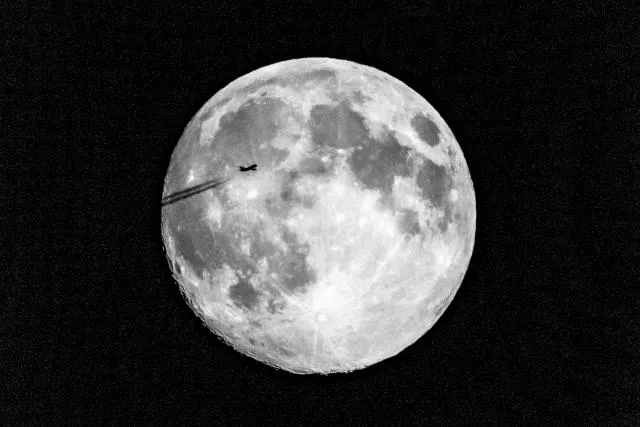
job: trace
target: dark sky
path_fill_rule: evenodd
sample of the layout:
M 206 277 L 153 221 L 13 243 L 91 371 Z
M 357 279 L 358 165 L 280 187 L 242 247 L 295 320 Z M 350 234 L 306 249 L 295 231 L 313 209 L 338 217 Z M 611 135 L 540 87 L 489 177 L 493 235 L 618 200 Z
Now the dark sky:
M 566 1 L 561 6 L 477 1 L 443 2 L 350 7 L 348 1 L 331 10 L 318 4 L 297 9 L 239 6 L 230 1 L 207 6 L 117 5 L 113 2 L 50 6 L 46 2 L 2 7 L 2 180 L 6 203 L 0 218 L 5 228 L 0 354 L 0 418 L 7 424 L 172 424 L 249 425 L 423 425 L 498 424 L 633 425 L 640 417 L 639 188 L 640 8 L 605 2 Z M 213 337 L 184 303 L 165 260 L 160 233 L 160 197 L 170 155 L 188 121 L 207 100 L 230 81 L 266 64 L 307 56 L 337 57 L 372 66 L 391 74 L 422 94 L 441 114 L 455 134 L 467 160 L 476 191 L 478 218 L 475 250 L 464 283 L 450 307 L 429 333 L 396 357 L 349 375 L 297 376 L 275 370 L 243 356 Z

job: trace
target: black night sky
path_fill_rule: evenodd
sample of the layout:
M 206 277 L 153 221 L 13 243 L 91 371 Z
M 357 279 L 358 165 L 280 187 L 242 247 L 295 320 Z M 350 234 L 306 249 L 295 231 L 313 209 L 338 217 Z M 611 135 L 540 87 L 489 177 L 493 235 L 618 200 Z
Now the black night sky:
M 123 2 L 69 3 L 15 2 L 3 8 L 2 110 L 4 211 L 0 217 L 5 230 L 0 353 L 0 419 L 4 424 L 412 425 L 634 425 L 640 417 L 639 211 L 640 9 L 632 2 L 407 2 L 361 7 L 343 1 L 338 8 L 223 1 L 203 6 L 144 2 L 136 6 Z M 437 109 L 454 133 L 469 165 L 477 197 L 476 243 L 470 266 L 456 298 L 431 331 L 397 356 L 351 375 L 295 376 L 244 357 L 212 335 L 184 303 L 164 255 L 160 231 L 160 198 L 170 155 L 188 121 L 209 98 L 232 80 L 260 67 L 287 59 L 321 56 L 349 60 L 383 70 L 415 89 Z

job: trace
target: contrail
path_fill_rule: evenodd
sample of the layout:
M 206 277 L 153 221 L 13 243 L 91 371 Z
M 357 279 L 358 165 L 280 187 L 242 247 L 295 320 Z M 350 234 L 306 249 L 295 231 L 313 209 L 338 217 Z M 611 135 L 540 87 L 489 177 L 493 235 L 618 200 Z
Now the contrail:
M 186 189 L 178 191 L 165 197 L 161 201 L 161 205 L 163 207 L 203 192 L 210 189 L 217 187 L 227 182 L 233 178 L 227 177 L 225 178 L 219 178 L 206 181 L 202 183 Z

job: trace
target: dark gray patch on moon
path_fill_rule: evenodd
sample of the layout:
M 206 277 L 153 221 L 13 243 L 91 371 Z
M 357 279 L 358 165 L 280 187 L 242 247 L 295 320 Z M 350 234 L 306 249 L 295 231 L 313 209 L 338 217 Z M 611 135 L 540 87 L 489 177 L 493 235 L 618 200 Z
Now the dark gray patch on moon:
M 286 289 L 292 292 L 303 289 L 316 280 L 316 275 L 314 270 L 307 264 L 306 259 L 311 247 L 306 243 L 300 243 L 294 233 L 283 230 L 281 236 L 287 247 L 287 252 L 275 260 L 278 269 Z
M 202 258 L 200 250 L 196 248 L 196 243 L 194 237 L 193 238 L 191 228 L 185 229 L 174 228 L 173 231 L 174 242 L 177 253 L 182 256 L 189 265 L 197 276 L 202 277 L 202 270 L 208 267 L 208 266 L 204 259 Z
M 425 159 L 425 163 L 418 173 L 417 178 L 417 184 L 422 191 L 424 196 L 429 198 L 437 208 L 442 208 L 446 205 L 448 193 L 451 190 L 453 183 L 452 179 L 444 166 L 440 166 L 428 159 Z
M 374 190 L 379 190 L 384 198 L 390 197 L 395 176 L 408 176 L 410 172 L 408 157 L 411 150 L 407 147 L 400 145 L 393 133 L 387 133 L 382 141 L 374 140 L 369 140 L 366 144 L 358 146 L 349 159 L 349 163 L 352 171 L 356 177 L 366 188 Z
M 253 243 L 256 233 L 236 229 L 235 223 L 237 219 L 231 218 L 226 214 L 222 216 L 220 231 L 212 232 L 205 218 L 204 208 L 192 200 L 186 200 L 167 207 L 167 220 L 175 246 L 176 254 L 183 257 L 186 262 L 197 276 L 202 278 L 204 269 L 212 271 L 221 267 L 226 264 L 247 274 L 251 274 L 256 269 L 254 261 L 241 254 L 240 244 L 241 238 L 246 238 Z M 257 257 L 267 256 L 271 253 L 269 248 L 262 244 L 252 244 L 252 253 Z
M 285 105 L 281 100 L 273 98 L 264 98 L 257 100 L 251 100 L 241 106 L 238 110 L 225 113 L 219 120 L 219 128 L 213 138 L 212 147 L 223 157 L 227 164 L 262 163 L 263 157 L 271 157 L 284 158 L 284 153 L 277 153 L 270 144 L 260 147 L 263 143 L 269 143 L 280 131 L 279 115 Z
M 417 175 L 417 184 L 425 198 L 429 199 L 433 204 L 435 208 L 443 210 L 444 214 L 444 218 L 439 221 L 438 225 L 441 231 L 446 231 L 449 224 L 452 220 L 453 207 L 448 198 L 449 193 L 453 187 L 454 182 L 444 166 L 440 166 L 434 163 L 430 159 L 425 159 L 425 163 Z
M 399 221 L 399 227 L 402 233 L 408 235 L 412 237 L 418 235 L 420 235 L 421 231 L 419 220 L 419 216 L 417 212 L 409 209 L 401 210 L 401 215 Z
M 206 236 L 210 235 L 206 225 L 198 220 L 194 221 L 194 217 L 198 218 L 198 207 L 192 202 L 183 201 L 175 204 L 170 207 L 171 211 L 169 214 L 169 225 L 174 241 L 176 253 L 183 257 L 186 262 L 197 276 L 202 277 L 202 271 L 208 267 L 206 259 L 206 252 L 211 246 L 211 242 L 207 241 Z
M 416 114 L 411 120 L 411 125 L 421 139 L 431 147 L 438 145 L 440 142 L 440 130 L 436 124 L 432 120 L 425 116 L 420 114 Z
M 320 104 L 314 106 L 311 111 L 308 126 L 311 131 L 313 142 L 320 147 L 328 146 L 334 148 L 348 148 L 367 139 L 368 133 L 362 116 L 352 110 L 349 106 L 347 101 L 344 101 L 335 106 Z
M 246 280 L 240 279 L 237 284 L 234 285 L 229 288 L 229 296 L 232 301 L 239 307 L 244 308 L 251 310 L 257 305 L 259 301 L 260 293 L 253 288 Z

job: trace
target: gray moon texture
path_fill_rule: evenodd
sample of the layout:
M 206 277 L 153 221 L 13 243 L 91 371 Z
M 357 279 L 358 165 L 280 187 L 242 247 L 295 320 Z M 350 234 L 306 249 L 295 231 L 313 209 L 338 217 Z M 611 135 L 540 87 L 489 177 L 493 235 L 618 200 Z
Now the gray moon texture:
M 347 61 L 327 58 L 303 58 L 273 64 L 244 75 L 219 91 L 192 117 L 173 153 L 165 180 L 164 196 L 215 178 L 231 178 L 224 184 L 162 208 L 162 235 L 171 269 L 188 303 L 211 331 L 241 353 L 269 365 L 298 374 L 347 372 L 361 369 L 396 355 L 427 333 L 455 297 L 469 264 L 474 244 L 476 221 L 475 193 L 465 158 L 450 128 L 428 102 L 401 81 L 377 69 Z M 239 172 L 239 167 L 256 163 L 257 171 Z

